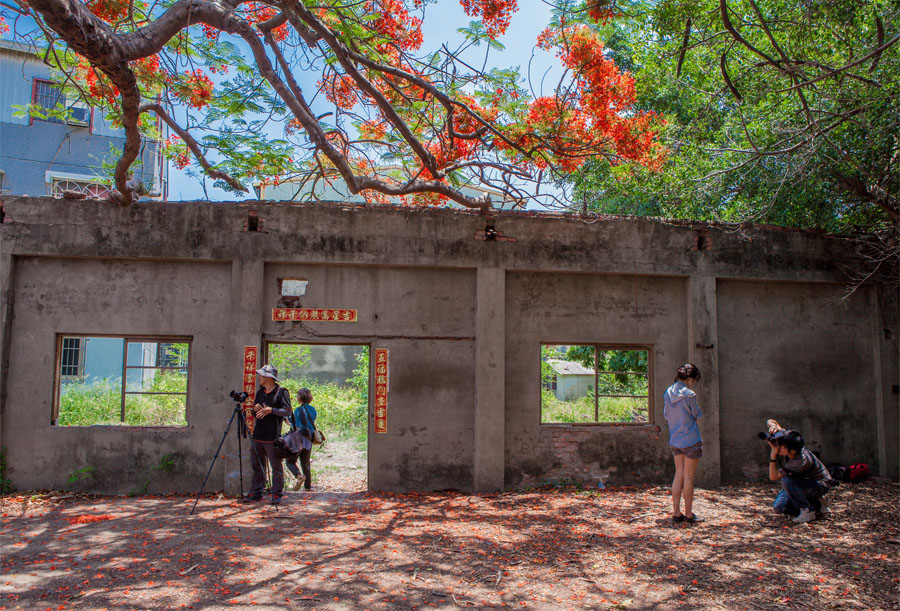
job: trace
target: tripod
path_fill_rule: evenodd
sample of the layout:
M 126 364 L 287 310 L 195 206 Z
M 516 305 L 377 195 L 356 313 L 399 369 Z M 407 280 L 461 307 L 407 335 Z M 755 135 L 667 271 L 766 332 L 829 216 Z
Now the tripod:
M 195 509 L 221 450 L 232 424 L 237 416 L 238 426 L 236 430 L 238 445 L 238 456 L 240 479 L 240 489 L 241 497 L 243 497 L 242 449 L 241 448 L 241 436 L 247 437 L 246 423 L 243 418 L 242 409 L 242 402 L 236 402 L 230 419 L 226 427 L 222 438 L 211 463 L 209 469 L 198 493 L 189 515 L 193 515 Z M 233 397 L 237 401 L 233 393 Z

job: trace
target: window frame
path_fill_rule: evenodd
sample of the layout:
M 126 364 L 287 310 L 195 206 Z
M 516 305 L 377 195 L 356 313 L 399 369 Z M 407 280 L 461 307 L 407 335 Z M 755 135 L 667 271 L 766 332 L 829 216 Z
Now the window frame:
M 65 94 L 61 89 L 59 84 L 49 79 L 34 78 L 32 84 L 31 105 L 39 106 L 44 110 L 52 110 L 57 106 L 51 107 L 47 107 L 46 105 L 38 103 L 39 88 L 43 85 L 47 85 L 57 90 L 59 94 L 57 105 L 60 104 L 66 109 L 66 98 Z M 50 123 L 65 125 L 65 121 L 54 118 L 43 119 L 30 114 L 30 125 L 36 121 L 42 121 Z
M 65 335 L 60 338 L 58 364 L 58 372 L 60 383 L 67 382 L 81 381 L 84 377 L 84 336 L 75 336 Z M 64 364 L 66 350 L 76 350 L 75 362 L 76 373 L 72 374 L 64 374 L 62 371 Z M 66 340 L 77 340 L 78 347 L 66 346 Z M 70 364 L 67 366 L 74 366 Z
M 42 104 L 38 104 L 38 92 L 41 85 L 47 85 L 58 90 L 59 94 L 58 104 L 61 103 L 64 109 L 68 111 L 66 120 L 62 120 L 53 118 L 43 119 L 32 114 L 29 115 L 29 125 L 33 125 L 36 120 L 54 124 L 78 126 L 87 128 L 89 133 L 93 133 L 93 122 L 94 112 L 93 108 L 88 106 L 82 99 L 76 99 L 70 103 L 61 84 L 50 79 L 34 77 L 32 81 L 32 85 L 31 104 L 40 106 L 43 110 L 53 110 Z M 86 121 L 82 120 L 74 119 L 71 112 L 72 108 L 80 108 L 86 110 L 87 117 Z
M 97 199 L 104 200 L 109 198 L 111 191 L 110 187 L 102 183 L 98 182 L 79 181 L 69 178 L 54 178 L 50 185 L 50 196 L 56 199 L 63 199 L 65 191 L 72 191 L 84 194 L 86 199 Z M 59 186 L 68 184 L 71 187 L 65 190 Z M 98 189 L 106 192 L 104 193 L 97 193 Z
M 647 420 L 643 422 L 615 422 L 597 421 L 565 422 L 543 422 L 543 402 L 541 398 L 542 388 L 540 370 L 537 377 L 538 393 L 538 422 L 540 426 L 559 426 L 570 427 L 574 426 L 603 427 L 641 427 L 655 424 L 654 351 L 652 344 L 632 344 L 574 341 L 569 342 L 561 341 L 541 341 L 539 345 L 538 362 L 543 348 L 549 346 L 592 346 L 596 351 L 645 351 L 647 355 L 647 407 Z M 604 373 L 622 373 L 636 375 L 645 375 L 641 372 L 602 372 L 597 369 L 597 363 L 595 357 L 594 370 L 594 417 L 599 418 L 599 397 L 628 397 L 643 398 L 645 395 L 610 395 L 597 393 L 599 374 Z
M 103 334 L 93 333 L 56 333 L 56 341 L 54 383 L 51 419 L 50 426 L 62 428 L 108 427 L 140 429 L 188 429 L 191 425 L 192 348 L 193 340 L 192 336 Z M 102 338 L 119 339 L 123 341 L 120 413 L 120 424 L 58 425 L 62 386 L 66 376 L 61 376 L 62 352 L 64 338 L 77 338 L 81 339 L 80 357 L 82 361 L 82 379 L 84 375 L 83 362 L 86 351 L 85 338 Z M 169 395 L 174 394 L 185 395 L 185 425 L 142 425 L 125 423 L 125 413 L 126 399 L 128 395 L 159 395 L 162 394 Z M 129 343 L 156 343 L 157 348 L 162 345 L 184 343 L 188 344 L 188 366 L 160 366 L 128 365 L 127 355 Z M 127 371 L 135 369 L 176 370 L 186 372 L 186 388 L 184 393 L 127 391 Z

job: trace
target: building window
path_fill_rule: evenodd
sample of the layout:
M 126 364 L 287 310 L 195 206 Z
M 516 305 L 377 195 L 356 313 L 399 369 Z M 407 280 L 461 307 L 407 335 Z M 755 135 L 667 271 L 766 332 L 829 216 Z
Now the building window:
M 37 107 L 46 114 L 52 111 L 66 110 L 65 119 L 55 115 L 44 117 L 32 113 L 32 120 L 41 120 L 53 123 L 66 123 L 73 125 L 89 127 L 91 122 L 91 110 L 86 104 L 79 100 L 68 104 L 65 94 L 58 84 L 48 80 L 35 79 L 33 83 L 32 104 Z
M 60 426 L 121 425 L 132 426 L 187 426 L 190 340 L 181 338 L 87 337 L 67 335 L 58 337 L 59 371 L 53 424 Z
M 541 423 L 576 423 L 643 424 L 650 422 L 650 347 L 628 347 L 593 344 L 572 345 L 544 344 L 541 348 Z
M 108 199 L 110 192 L 109 188 L 103 184 L 62 179 L 58 179 L 53 181 L 51 188 L 51 196 L 58 198 L 62 198 L 66 192 L 83 193 L 87 198 L 102 199 Z
M 32 103 L 44 111 L 51 111 L 61 108 L 65 108 L 66 103 L 66 99 L 63 92 L 55 82 L 34 79 L 33 89 Z M 35 115 L 33 118 L 39 120 L 43 120 L 54 123 L 65 123 L 60 119 L 52 116 L 45 119 Z
M 82 348 L 82 338 L 78 337 L 63 337 L 62 340 L 60 362 L 60 379 L 67 382 L 78 381 L 83 378 L 84 364 L 84 352 Z

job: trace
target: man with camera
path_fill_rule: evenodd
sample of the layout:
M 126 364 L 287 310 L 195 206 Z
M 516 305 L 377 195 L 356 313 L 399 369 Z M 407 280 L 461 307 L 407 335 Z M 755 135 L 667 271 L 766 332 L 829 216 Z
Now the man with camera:
M 780 481 L 782 487 L 773 504 L 774 512 L 791 516 L 793 523 L 807 523 L 830 512 L 822 498 L 835 483 L 825 466 L 804 444 L 803 436 L 797 431 L 784 429 L 773 420 L 768 420 L 769 429 L 767 433 L 761 433 L 760 437 L 765 438 L 771 448 L 769 464 L 769 478 L 773 481 Z
M 272 472 L 272 485 L 271 489 L 273 503 L 280 503 L 283 494 L 284 476 L 282 460 L 275 455 L 274 442 L 281 434 L 282 419 L 290 417 L 292 412 L 289 392 L 277 384 L 277 368 L 268 364 L 256 370 L 259 386 L 255 396 L 253 411 L 257 420 L 253 431 L 250 456 L 253 474 L 249 493 L 244 498 L 245 502 L 262 501 L 265 482 L 265 463 L 262 461 L 267 460 Z

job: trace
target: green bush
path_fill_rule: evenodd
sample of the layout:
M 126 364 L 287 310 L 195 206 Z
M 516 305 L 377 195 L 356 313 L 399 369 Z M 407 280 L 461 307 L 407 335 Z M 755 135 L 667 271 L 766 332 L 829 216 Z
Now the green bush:
M 541 400 L 541 423 L 574 423 L 595 422 L 593 393 L 570 401 L 561 401 L 555 397 L 553 391 L 543 390 Z M 629 423 L 646 422 L 647 400 L 643 398 L 609 397 L 598 397 L 598 422 Z
M 326 436 L 333 435 L 337 437 L 352 437 L 357 438 L 361 435 L 366 438 L 368 422 L 368 407 L 367 400 L 355 386 L 330 383 L 320 383 L 310 380 L 289 380 L 282 380 L 282 385 L 290 390 L 293 408 L 297 407 L 296 394 L 299 389 L 304 387 L 309 388 L 313 396 L 312 405 L 316 408 L 317 414 L 316 426 L 325 432 Z
M 186 426 L 186 373 L 170 371 L 157 371 L 148 392 L 170 392 L 179 394 L 126 394 L 125 399 L 125 422 L 121 421 L 122 382 L 105 379 L 90 384 L 80 383 L 65 384 L 61 391 L 58 425 L 63 426 L 117 425 L 148 426 Z
M 120 381 L 113 381 L 105 378 L 92 384 L 78 383 L 66 383 L 61 387 L 58 425 L 63 426 L 116 425 L 121 424 L 121 409 L 122 389 Z

